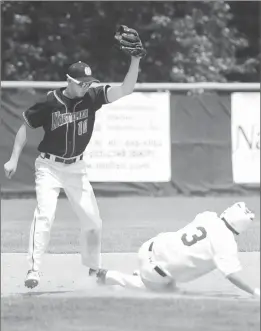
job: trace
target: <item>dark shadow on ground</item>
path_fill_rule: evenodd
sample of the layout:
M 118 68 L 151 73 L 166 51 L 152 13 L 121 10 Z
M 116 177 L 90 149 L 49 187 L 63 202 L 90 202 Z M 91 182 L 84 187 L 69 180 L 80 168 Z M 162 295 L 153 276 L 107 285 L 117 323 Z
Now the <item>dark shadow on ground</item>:
M 21 293 L 19 294 L 23 297 L 29 297 L 45 295 L 62 294 L 73 293 L 73 291 L 68 291 L 68 290 L 66 291 L 47 291 L 35 292 L 31 292 Z

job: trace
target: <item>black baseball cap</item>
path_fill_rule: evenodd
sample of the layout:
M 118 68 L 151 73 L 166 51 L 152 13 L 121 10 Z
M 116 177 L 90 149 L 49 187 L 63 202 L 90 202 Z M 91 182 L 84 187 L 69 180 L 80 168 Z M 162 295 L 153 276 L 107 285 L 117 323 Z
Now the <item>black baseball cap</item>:
M 83 62 L 79 61 L 70 66 L 68 69 L 67 73 L 67 77 L 68 77 L 80 82 L 100 82 L 100 81 L 92 76 L 92 72 L 90 66 Z

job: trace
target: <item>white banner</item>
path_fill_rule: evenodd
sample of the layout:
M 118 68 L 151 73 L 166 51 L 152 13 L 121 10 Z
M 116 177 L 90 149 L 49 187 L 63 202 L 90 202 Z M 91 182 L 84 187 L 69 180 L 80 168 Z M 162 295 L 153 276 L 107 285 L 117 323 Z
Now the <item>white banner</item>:
M 233 177 L 235 183 L 250 184 L 260 184 L 260 93 L 233 93 L 231 96 L 231 110 L 232 132 L 232 155 Z
M 96 114 L 96 121 L 93 136 L 85 152 L 85 159 L 88 165 L 88 172 L 90 181 L 103 182 L 168 182 L 171 178 L 171 153 L 170 130 L 170 97 L 169 92 L 147 93 L 143 93 L 135 92 L 115 102 L 104 106 Z

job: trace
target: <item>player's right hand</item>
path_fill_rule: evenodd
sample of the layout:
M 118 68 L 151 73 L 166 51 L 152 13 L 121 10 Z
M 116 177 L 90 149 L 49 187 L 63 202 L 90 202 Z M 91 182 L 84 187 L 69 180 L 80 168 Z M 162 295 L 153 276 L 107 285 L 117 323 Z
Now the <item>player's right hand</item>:
M 14 174 L 16 172 L 17 166 L 17 162 L 14 161 L 10 159 L 9 161 L 4 164 L 4 168 L 6 177 L 10 179 L 11 179 L 11 178 Z

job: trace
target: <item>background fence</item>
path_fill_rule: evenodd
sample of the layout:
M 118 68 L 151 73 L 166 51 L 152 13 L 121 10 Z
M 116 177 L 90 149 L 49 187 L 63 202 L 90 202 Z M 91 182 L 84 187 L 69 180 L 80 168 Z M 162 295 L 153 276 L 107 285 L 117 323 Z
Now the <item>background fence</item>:
M 90 178 L 97 196 L 138 195 L 153 196 L 235 194 L 247 194 L 260 191 L 260 176 L 256 172 L 260 165 L 260 125 L 258 119 L 260 115 L 260 84 L 217 84 L 213 83 L 181 84 L 151 84 L 137 84 L 133 94 L 98 111 L 94 135 L 85 155 L 89 168 Z M 2 194 L 7 194 L 20 192 L 29 193 L 34 192 L 34 161 L 38 154 L 37 147 L 43 135 L 42 129 L 30 131 L 27 144 L 21 156 L 17 172 L 11 181 L 4 177 L 3 164 L 9 159 L 17 129 L 21 124 L 23 111 L 30 106 L 43 94 L 52 89 L 65 86 L 66 82 L 2 82 L 2 91 L 0 143 L 0 177 Z M 241 92 L 238 99 L 233 98 L 235 92 Z M 248 179 L 247 173 L 253 173 L 252 177 Z M 242 107 L 244 99 L 248 104 Z M 237 166 L 241 163 L 241 169 Z

